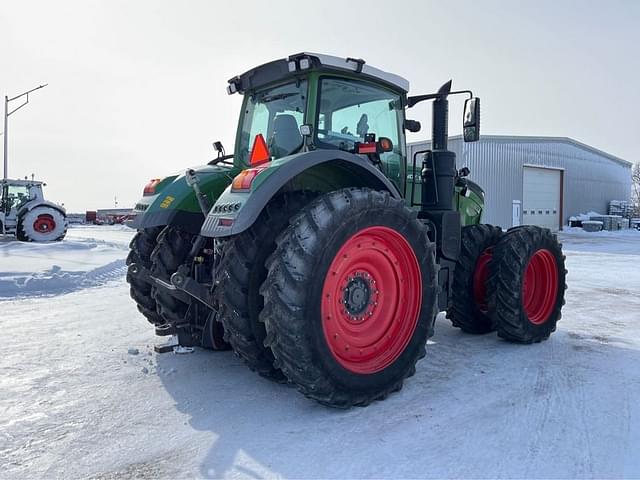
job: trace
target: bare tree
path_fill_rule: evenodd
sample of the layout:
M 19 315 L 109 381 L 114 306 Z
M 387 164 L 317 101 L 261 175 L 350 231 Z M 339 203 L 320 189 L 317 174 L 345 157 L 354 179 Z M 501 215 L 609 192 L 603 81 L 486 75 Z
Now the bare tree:
M 634 212 L 634 216 L 640 216 L 640 163 L 634 163 L 632 170 L 632 200 Z

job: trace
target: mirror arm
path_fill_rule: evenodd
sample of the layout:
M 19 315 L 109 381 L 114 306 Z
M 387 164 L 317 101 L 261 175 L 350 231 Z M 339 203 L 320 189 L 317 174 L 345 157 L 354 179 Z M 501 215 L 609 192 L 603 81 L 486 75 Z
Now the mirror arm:
M 448 93 L 451 95 L 460 94 L 468 94 L 469 96 L 469 98 L 473 98 L 473 92 L 470 90 L 459 90 L 461 91 L 456 91 Z
M 423 101 L 427 100 L 431 100 L 448 96 L 449 95 L 465 94 L 469 95 L 469 98 L 473 98 L 473 92 L 470 90 L 461 90 L 445 93 L 438 93 L 421 95 L 413 96 L 408 97 L 407 102 L 407 108 L 410 108 Z

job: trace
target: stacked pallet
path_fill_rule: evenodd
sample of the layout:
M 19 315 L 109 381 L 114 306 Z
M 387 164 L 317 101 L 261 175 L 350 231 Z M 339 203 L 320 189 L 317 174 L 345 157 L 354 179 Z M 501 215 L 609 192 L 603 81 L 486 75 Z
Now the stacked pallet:
M 593 216 L 588 217 L 590 221 L 602 222 L 602 226 L 603 230 L 608 230 L 612 231 L 624 229 L 629 228 L 629 219 L 623 217 L 619 215 L 603 215 Z
M 631 218 L 632 214 L 632 205 L 627 201 L 612 200 L 609 204 L 609 212 L 608 210 L 609 215 L 613 215 L 620 216 L 626 218 Z

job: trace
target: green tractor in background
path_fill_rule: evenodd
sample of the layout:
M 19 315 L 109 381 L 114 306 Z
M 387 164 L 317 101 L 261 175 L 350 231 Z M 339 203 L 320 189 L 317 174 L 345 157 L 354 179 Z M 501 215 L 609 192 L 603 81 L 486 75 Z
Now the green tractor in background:
M 43 190 L 44 182 L 26 179 L 0 179 L 0 234 L 7 235 L 14 235 L 17 240 L 27 242 L 42 242 L 61 241 L 66 235 L 68 224 L 65 208 L 61 205 L 45 200 Z
M 293 383 L 303 394 L 331 407 L 366 405 L 401 388 L 403 380 L 415 372 L 415 363 L 422 358 L 438 312 L 445 311 L 455 326 L 475 335 L 494 331 L 511 342 L 532 343 L 547 339 L 557 326 L 564 300 L 566 270 L 560 244 L 549 230 L 527 225 L 505 231 L 480 222 L 484 204 L 484 191 L 467 178 L 469 169 L 456 169 L 455 153 L 448 151 L 448 95 L 467 94 L 462 129 L 465 141 L 478 141 L 480 104 L 470 91 L 451 92 L 451 81 L 432 94 L 408 96 L 409 84 L 405 79 L 369 66 L 363 60 L 303 53 L 259 66 L 229 81 L 228 93 L 245 95 L 232 156 L 217 142 L 218 159 L 184 173 L 150 181 L 135 209 L 137 215 L 132 225 L 139 231 L 131 243 L 128 276 L 132 297 L 159 334 L 177 334 L 181 344 L 217 349 L 232 348 L 251 368 L 269 379 Z M 420 131 L 420 122 L 406 118 L 406 112 L 418 102 L 433 101 L 432 148 L 406 157 L 405 131 Z

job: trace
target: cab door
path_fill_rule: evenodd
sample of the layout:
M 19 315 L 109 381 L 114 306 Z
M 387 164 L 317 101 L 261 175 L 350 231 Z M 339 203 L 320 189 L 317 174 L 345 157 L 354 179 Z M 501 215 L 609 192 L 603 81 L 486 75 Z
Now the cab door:
M 365 135 L 376 134 L 376 139 L 387 136 L 394 146 L 391 151 L 380 154 L 380 169 L 396 186 L 400 192 L 404 192 L 406 143 L 403 128 L 404 112 L 401 94 L 372 83 L 342 78 L 321 77 L 317 131 L 315 141 L 321 148 L 338 148 L 344 150 L 351 150 L 356 142 L 365 142 Z

